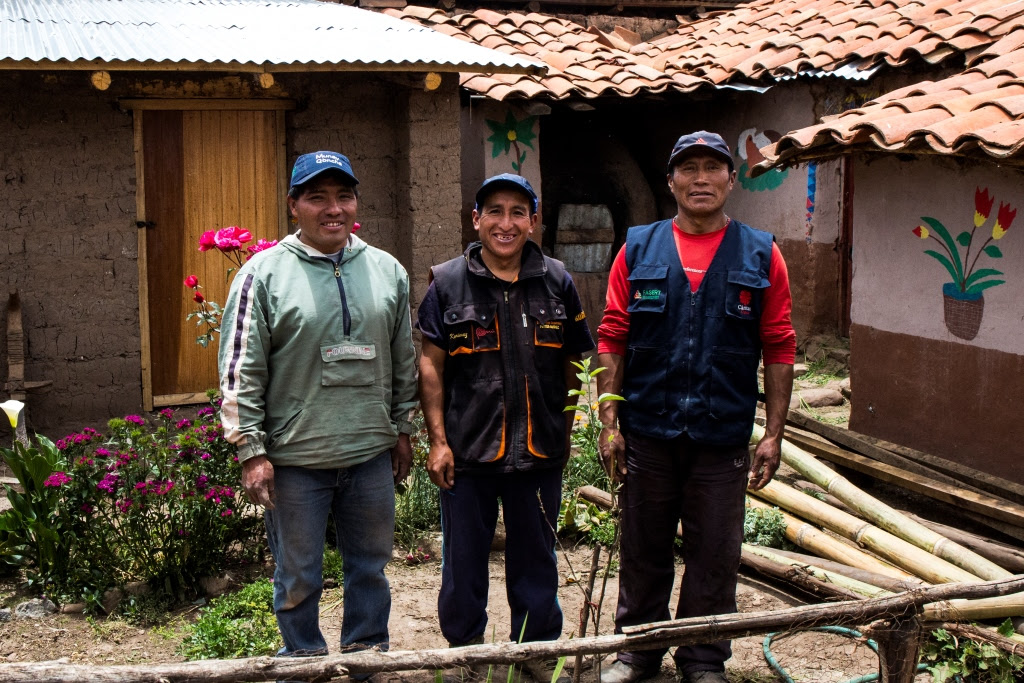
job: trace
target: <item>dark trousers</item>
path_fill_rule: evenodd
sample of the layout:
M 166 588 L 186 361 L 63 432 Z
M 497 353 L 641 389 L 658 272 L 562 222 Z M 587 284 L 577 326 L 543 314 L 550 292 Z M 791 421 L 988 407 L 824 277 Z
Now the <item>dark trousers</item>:
M 561 635 L 562 613 L 556 596 L 559 583 L 553 530 L 560 507 L 562 469 L 555 468 L 523 472 L 484 474 L 456 473 L 454 488 L 441 491 L 442 549 L 442 579 L 438 602 L 439 620 L 442 634 L 453 645 L 465 644 L 485 635 L 488 588 L 488 557 L 496 525 L 499 497 L 502 505 L 506 536 L 505 553 L 506 591 L 512 618 L 509 640 L 517 641 L 555 640 Z
M 675 618 L 731 613 L 737 610 L 735 597 L 743 527 L 745 490 L 748 476 L 749 456 L 747 447 L 712 447 L 696 444 L 686 436 L 665 440 L 625 434 L 627 476 L 620 493 L 621 519 L 621 567 L 615 631 L 627 626 L 669 619 L 669 602 L 675 577 L 673 546 L 678 523 L 682 521 L 684 573 Z M 724 670 L 724 663 L 732 654 L 729 640 L 677 648 L 673 658 L 682 674 L 705 670 Z M 645 670 L 658 668 L 667 649 L 621 652 L 619 659 Z

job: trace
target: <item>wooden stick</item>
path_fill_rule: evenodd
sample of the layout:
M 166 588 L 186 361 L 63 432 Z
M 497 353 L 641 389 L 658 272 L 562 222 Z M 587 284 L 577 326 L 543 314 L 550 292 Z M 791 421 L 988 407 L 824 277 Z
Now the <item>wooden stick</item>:
M 827 559 L 805 554 L 773 548 L 771 549 L 774 554 L 806 564 L 812 564 L 826 570 L 843 575 L 886 590 L 895 593 L 922 587 L 927 584 L 916 577 L 911 577 L 905 580 L 898 579 Z
M 918 618 L 902 619 L 897 618 L 887 623 L 875 626 L 869 630 L 870 636 L 876 641 L 878 648 L 880 674 L 879 679 L 880 683 L 913 683 L 916 676 L 916 669 L 919 656 L 921 636 L 921 627 Z
M 928 520 L 907 511 L 902 511 L 905 515 L 936 531 L 985 557 L 1006 569 L 1018 573 L 1024 572 L 1024 552 L 1012 546 L 946 525 Z
M 847 589 L 820 579 L 796 566 L 789 566 L 778 563 L 743 549 L 741 553 L 741 564 L 769 577 L 792 585 L 809 594 L 828 599 L 851 600 L 860 600 L 864 597 Z
M 770 548 L 743 544 L 742 551 L 759 556 L 776 564 L 789 567 L 805 573 L 821 581 L 835 586 L 860 598 L 881 597 L 892 594 L 892 592 L 856 579 L 852 579 L 812 564 L 805 563 L 778 555 Z

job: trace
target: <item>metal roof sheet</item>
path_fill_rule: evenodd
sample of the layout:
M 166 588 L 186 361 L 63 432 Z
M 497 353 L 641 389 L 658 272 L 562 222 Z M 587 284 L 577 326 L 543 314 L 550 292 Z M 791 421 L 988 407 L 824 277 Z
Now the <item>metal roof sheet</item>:
M 150 69 L 213 68 L 249 71 L 361 70 L 432 70 L 436 71 L 542 73 L 544 64 L 457 40 L 421 26 L 362 9 L 314 0 L 45 0 L 0 0 L 0 68 L 95 68 Z

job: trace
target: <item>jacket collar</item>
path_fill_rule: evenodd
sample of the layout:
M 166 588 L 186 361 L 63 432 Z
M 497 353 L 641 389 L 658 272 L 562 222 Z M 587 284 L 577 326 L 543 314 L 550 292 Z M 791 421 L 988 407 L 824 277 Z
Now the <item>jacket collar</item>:
M 518 279 L 543 276 L 547 271 L 547 267 L 542 250 L 535 241 L 527 239 L 521 257 L 521 265 Z M 467 261 L 469 273 L 483 277 L 494 277 L 482 260 L 482 243 L 474 242 L 469 245 L 464 253 L 464 257 Z

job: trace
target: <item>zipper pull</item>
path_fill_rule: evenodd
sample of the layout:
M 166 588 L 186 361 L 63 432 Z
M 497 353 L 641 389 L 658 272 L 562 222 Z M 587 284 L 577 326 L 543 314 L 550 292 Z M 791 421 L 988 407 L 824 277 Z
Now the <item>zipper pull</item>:
M 522 314 L 523 326 L 524 328 L 528 328 L 527 317 L 524 311 Z
M 334 266 L 334 275 L 336 278 L 340 278 L 341 273 L 340 272 L 340 263 L 335 263 Z

